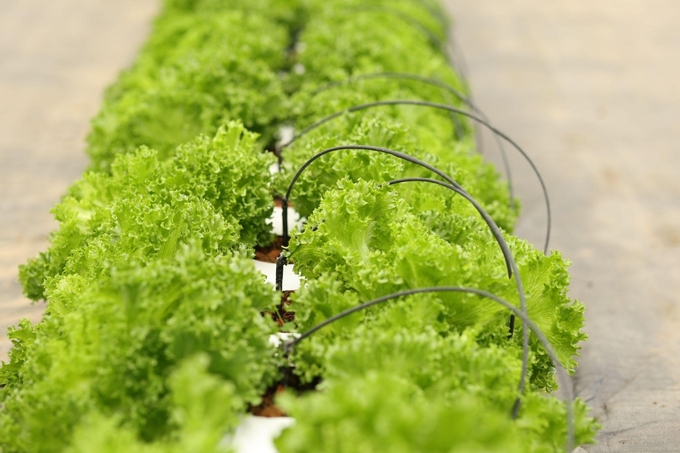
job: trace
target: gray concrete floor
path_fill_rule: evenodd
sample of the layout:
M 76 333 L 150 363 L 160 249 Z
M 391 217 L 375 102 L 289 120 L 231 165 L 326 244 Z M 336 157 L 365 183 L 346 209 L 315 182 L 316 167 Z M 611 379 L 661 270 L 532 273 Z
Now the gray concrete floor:
M 571 295 L 585 303 L 589 341 L 584 346 L 575 382 L 576 393 L 589 400 L 604 426 L 597 446 L 587 448 L 592 452 L 680 452 L 680 83 L 680 2 L 665 0 L 573 0 L 569 1 L 517 0 L 506 2 L 486 0 L 447 0 L 447 6 L 456 19 L 455 43 L 464 50 L 475 100 L 502 131 L 506 131 L 533 156 L 546 181 L 552 197 L 554 220 L 552 248 L 558 249 L 573 261 Z M 545 216 L 538 185 L 527 166 L 513 158 L 515 182 L 525 207 L 517 233 L 539 245 L 542 240 Z
M 588 449 L 592 452 L 680 452 L 680 211 L 680 68 L 680 3 L 669 0 L 573 0 L 569 2 L 464 0 L 447 0 L 447 5 L 457 21 L 456 42 L 464 49 L 475 98 L 489 116 L 532 154 L 551 191 L 554 217 L 553 246 L 572 259 L 572 295 L 586 304 L 590 340 L 584 347 L 575 383 L 577 393 L 587 399 L 604 425 L 599 445 Z M 40 319 L 41 305 L 28 305 L 16 280 L 16 266 L 47 247 L 46 237 L 56 226 L 49 211 L 69 184 L 79 177 L 86 163 L 82 143 L 90 119 L 98 110 L 103 89 L 135 55 L 157 6 L 155 0 L 63 0 L 55 3 L 36 0 L 4 0 L 0 6 L 0 332 L 0 359 L 10 348 L 3 331 L 21 317 Z M 540 245 L 545 219 L 538 186 L 526 165 L 513 158 L 515 185 L 526 206 L 517 233 Z M 498 161 L 488 137 L 484 141 L 490 159 Z
M 156 0 L 62 0 L 55 2 L 40 0 L 1 0 L 0 5 L 0 359 L 6 360 L 10 345 L 5 334 L 7 328 L 21 318 L 40 319 L 43 304 L 30 305 L 22 295 L 17 279 L 17 266 L 46 248 L 48 235 L 56 226 L 50 211 L 70 184 L 79 178 L 88 161 L 82 150 L 90 119 L 98 111 L 104 88 L 114 80 L 118 72 L 132 61 L 149 29 L 150 21 L 157 8 Z

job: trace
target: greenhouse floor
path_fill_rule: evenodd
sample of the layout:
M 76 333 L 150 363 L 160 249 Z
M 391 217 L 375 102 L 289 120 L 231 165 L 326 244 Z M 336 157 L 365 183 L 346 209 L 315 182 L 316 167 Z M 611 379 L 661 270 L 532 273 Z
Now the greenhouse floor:
M 508 133 L 532 155 L 550 190 L 553 212 L 552 246 L 573 261 L 571 295 L 585 303 L 589 341 L 585 344 L 574 383 L 577 394 L 589 401 L 603 425 L 599 445 L 585 448 L 591 452 L 680 452 L 680 151 L 680 30 L 677 26 L 680 3 L 658 0 L 643 2 L 613 0 L 557 2 L 533 0 L 497 1 L 447 0 L 447 6 L 456 19 L 455 45 L 463 49 L 475 100 L 500 129 Z M 21 317 L 39 320 L 43 305 L 30 305 L 16 280 L 16 267 L 47 247 L 47 235 L 56 227 L 49 210 L 86 166 L 83 141 L 90 119 L 98 109 L 104 89 L 136 54 L 158 5 L 154 0 L 65 0 L 57 3 L 34 0 L 6 0 L 0 15 L 0 264 L 0 359 L 6 359 L 10 345 L 4 332 Z M 544 235 L 545 213 L 539 186 L 527 165 L 512 155 L 513 181 L 525 208 L 516 233 L 540 245 Z M 500 162 L 489 135 L 481 141 L 489 159 Z
M 680 70 L 680 3 L 666 1 L 574 0 L 569 2 L 448 0 L 446 5 L 458 24 L 455 34 L 456 46 L 464 51 L 475 100 L 501 130 L 506 132 L 529 152 L 543 175 L 551 195 L 553 211 L 553 239 L 551 245 L 573 261 L 571 295 L 585 303 L 589 340 L 584 346 L 574 382 L 576 393 L 589 401 L 603 425 L 598 445 L 586 449 L 592 452 L 679 452 L 680 446 L 680 85 L 678 81 Z M 513 180 L 525 207 L 516 233 L 540 245 L 544 234 L 545 216 L 539 186 L 527 165 L 513 158 Z M 484 138 L 489 157 L 498 162 L 490 139 Z
M 46 248 L 48 234 L 58 226 L 49 212 L 72 182 L 79 178 L 88 162 L 83 151 L 90 120 L 99 109 L 105 87 L 113 81 L 120 70 L 131 63 L 146 35 L 158 6 L 156 0 L 118 0 L 114 1 L 68 0 L 49 2 L 38 0 L 8 0 L 2 2 L 0 18 L 0 360 L 6 360 L 10 345 L 6 335 L 7 328 L 23 317 L 40 320 L 43 304 L 32 305 L 23 297 L 17 278 L 17 266 Z

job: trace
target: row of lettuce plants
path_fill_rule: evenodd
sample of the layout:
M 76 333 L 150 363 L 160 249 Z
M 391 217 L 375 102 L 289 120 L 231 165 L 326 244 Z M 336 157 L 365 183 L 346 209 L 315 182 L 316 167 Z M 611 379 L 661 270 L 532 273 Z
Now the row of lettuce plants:
M 276 441 L 279 452 L 452 451 L 563 452 L 567 443 L 591 443 L 598 427 L 581 400 L 566 405 L 548 392 L 557 389 L 555 358 L 571 373 L 583 334 L 583 305 L 568 298 L 567 262 L 556 252 L 547 255 L 510 234 L 520 209 L 505 180 L 476 152 L 471 119 L 451 112 L 470 108 L 463 81 L 452 67 L 446 48 L 448 25 L 438 4 L 427 0 L 372 1 L 340 0 L 167 0 L 137 61 L 106 92 L 103 108 L 93 121 L 87 147 L 92 166 L 53 210 L 59 224 L 48 249 L 20 269 L 26 296 L 48 303 L 41 323 L 22 321 L 8 332 L 14 347 L 0 370 L 0 452 L 213 452 L 230 450 L 223 436 L 235 429 L 246 410 L 259 405 L 268 389 L 283 388 L 275 403 L 297 421 Z M 286 296 L 295 320 L 280 326 L 268 314 L 281 308 L 281 296 L 253 266 L 254 247 L 275 243 L 269 222 L 277 197 L 308 219 L 305 228 L 293 231 L 283 255 L 305 279 L 300 290 Z M 304 333 L 336 314 L 378 297 L 432 287 L 478 288 L 523 309 L 512 314 L 500 304 L 470 293 L 433 292 L 397 297 L 345 317 L 278 351 L 267 339 L 279 331 Z M 412 161 L 425 162 L 456 184 L 445 188 L 424 181 L 437 175 Z M 320 151 L 332 149 L 326 154 L 299 172 Z M 489 222 L 503 231 L 500 239 L 489 227 Z M 286 129 L 295 131 L 292 139 L 280 137 Z

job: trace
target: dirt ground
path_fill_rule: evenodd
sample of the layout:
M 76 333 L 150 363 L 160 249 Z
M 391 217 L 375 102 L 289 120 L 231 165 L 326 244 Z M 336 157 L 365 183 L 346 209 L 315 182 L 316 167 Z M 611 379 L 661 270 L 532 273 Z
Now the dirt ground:
M 532 155 L 551 192 L 553 212 L 553 247 L 572 259 L 572 296 L 586 303 L 590 341 L 585 344 L 574 384 L 577 394 L 588 400 L 604 426 L 597 446 L 587 448 L 592 452 L 680 452 L 680 128 L 680 26 L 680 3 L 667 0 L 574 0 L 570 2 L 447 0 L 447 6 L 456 19 L 455 45 L 462 50 L 476 101 L 500 129 L 508 133 Z M 16 280 L 17 266 L 47 247 L 47 234 L 56 227 L 49 210 L 86 166 L 83 141 L 90 119 L 99 108 L 103 90 L 133 58 L 145 36 L 158 3 L 154 0 L 63 0 L 57 3 L 34 0 L 5 0 L 0 15 L 0 327 L 0 359 L 5 359 L 10 345 L 3 333 L 22 316 L 38 321 L 43 307 L 27 303 Z M 513 180 L 525 208 L 516 233 L 540 245 L 546 218 L 538 184 L 525 163 L 513 156 Z M 488 135 L 483 141 L 489 159 L 500 162 Z

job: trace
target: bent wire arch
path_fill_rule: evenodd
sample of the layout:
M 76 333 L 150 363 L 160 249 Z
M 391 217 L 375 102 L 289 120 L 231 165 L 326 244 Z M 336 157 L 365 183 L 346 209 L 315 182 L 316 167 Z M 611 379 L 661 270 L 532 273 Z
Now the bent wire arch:
M 525 151 L 514 141 L 504 133 L 483 119 L 466 111 L 444 104 L 435 103 L 426 101 L 414 100 L 383 100 L 353 106 L 334 113 L 323 118 L 308 126 L 292 137 L 290 141 L 278 147 L 277 152 L 280 158 L 283 150 L 289 146 L 297 140 L 311 131 L 332 120 L 346 113 L 354 112 L 380 106 L 401 105 L 411 105 L 428 107 L 447 111 L 463 115 L 483 125 L 513 146 L 524 158 L 529 164 L 537 177 L 542 190 L 546 207 L 547 219 L 546 234 L 544 246 L 544 254 L 548 254 L 551 231 L 552 220 L 550 204 L 548 192 L 542 177 L 537 167 Z
M 537 337 L 548 354 L 556 370 L 560 383 L 566 392 L 567 431 L 566 450 L 569 453 L 573 450 L 575 432 L 573 408 L 574 397 L 568 374 L 559 360 L 551 344 L 536 324 L 530 319 L 526 313 L 516 307 L 506 300 L 489 292 L 474 288 L 451 286 L 418 288 L 399 292 L 377 298 L 350 308 L 329 318 L 303 333 L 298 337 L 282 344 L 283 352 L 289 355 L 299 343 L 324 327 L 342 318 L 366 308 L 402 297 L 421 293 L 442 292 L 453 292 L 475 294 L 489 299 L 503 306 L 521 319 L 524 325 L 528 327 Z M 513 418 L 518 415 L 521 399 L 517 398 L 512 410 Z
M 435 184 L 447 188 L 464 197 L 468 202 L 472 204 L 488 225 L 489 225 L 490 217 L 476 200 L 466 192 L 444 182 L 430 178 L 418 177 L 410 177 L 406 178 L 401 178 L 387 182 L 388 185 L 395 185 L 410 182 L 423 182 Z M 510 333 L 509 336 L 512 337 L 514 330 L 515 317 L 513 313 L 510 319 L 510 324 L 509 329 Z
M 491 230 L 503 253 L 510 279 L 514 276 L 520 302 L 521 311 L 527 314 L 526 298 L 517 266 L 511 251 L 500 230 L 488 213 L 456 182 L 449 176 L 435 167 L 407 154 L 386 148 L 366 145 L 344 145 L 326 149 L 309 158 L 296 173 L 289 184 L 285 195 L 282 199 L 283 241 L 284 246 L 288 246 L 288 203 L 293 187 L 301 175 L 313 162 L 330 153 L 345 150 L 363 150 L 388 154 L 423 167 L 433 172 L 447 181 L 449 187 L 466 198 L 478 211 Z M 518 387 L 520 392 L 524 391 L 528 369 L 529 340 L 528 332 L 525 327 L 522 331 L 522 342 L 523 354 L 521 379 Z M 277 259 L 277 288 L 283 277 L 283 268 L 286 258 Z
M 470 110 L 491 125 L 491 122 L 487 115 L 473 103 L 471 99 L 450 85 L 440 80 L 433 78 L 415 74 L 395 72 L 378 72 L 374 73 L 359 74 L 340 80 L 330 82 L 320 86 L 310 92 L 314 96 L 338 86 L 356 81 L 378 79 L 382 78 L 393 79 L 398 79 L 416 81 L 440 88 L 450 94 L 470 108 Z M 492 130 L 493 136 L 499 150 L 503 164 L 505 174 L 508 181 L 508 187 L 510 195 L 510 207 L 515 208 L 514 196 L 514 192 L 511 169 L 503 142 L 497 133 Z

